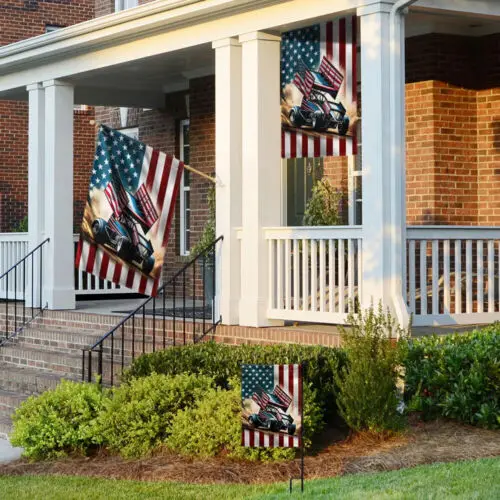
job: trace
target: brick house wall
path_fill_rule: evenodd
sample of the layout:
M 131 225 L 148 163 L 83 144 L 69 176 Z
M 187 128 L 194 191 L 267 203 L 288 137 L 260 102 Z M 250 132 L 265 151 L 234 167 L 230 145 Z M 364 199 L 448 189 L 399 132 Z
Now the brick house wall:
M 0 219 L 0 232 L 12 230 L 27 214 L 27 177 L 28 119 L 26 102 L 0 101 L 0 211 L 3 215 Z M 94 0 L 51 1 L 35 0 L 2 0 L 0 7 L 0 45 L 5 45 L 45 33 L 47 25 L 62 27 L 78 23 L 90 19 L 94 16 Z M 89 122 L 95 117 L 92 108 L 84 111 L 75 111 L 75 156 L 74 165 L 75 179 L 74 183 L 75 195 L 75 226 L 79 225 L 83 211 L 83 204 L 87 195 L 83 185 L 88 185 L 88 166 L 91 162 L 94 148 L 93 129 Z

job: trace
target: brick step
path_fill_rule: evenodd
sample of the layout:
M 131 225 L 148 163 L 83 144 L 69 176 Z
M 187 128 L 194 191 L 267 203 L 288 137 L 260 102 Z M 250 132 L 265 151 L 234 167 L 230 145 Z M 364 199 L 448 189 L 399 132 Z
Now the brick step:
M 12 422 L 10 416 L 2 415 L 0 415 L 0 439 L 6 439 L 9 434 L 11 433 L 12 429 Z
M 7 391 L 12 391 L 28 395 L 40 393 L 46 390 L 54 388 L 60 381 L 62 376 L 44 371 L 40 371 L 35 368 L 24 367 L 20 367 L 7 363 L 0 363 L 0 388 Z M 75 376 L 65 376 L 64 378 L 72 380 L 80 380 Z
M 26 399 L 27 399 L 28 395 L 17 392 L 0 389 L 0 410 L 8 410 L 12 411 L 16 408 Z
M 16 345 L 20 343 L 27 345 L 40 346 L 45 349 L 52 350 L 58 350 L 62 352 L 66 352 L 79 351 L 83 348 L 87 348 L 101 338 L 102 334 L 82 332 L 53 331 L 46 329 L 30 327 L 24 330 L 16 337 L 11 340 L 10 345 Z

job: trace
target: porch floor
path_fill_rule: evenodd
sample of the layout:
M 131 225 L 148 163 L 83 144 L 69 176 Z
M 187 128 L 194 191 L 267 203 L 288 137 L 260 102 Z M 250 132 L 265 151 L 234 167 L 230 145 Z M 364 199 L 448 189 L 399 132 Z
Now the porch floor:
M 110 299 L 78 300 L 74 312 L 105 315 L 113 315 L 119 317 L 125 316 L 131 311 L 138 307 L 146 299 L 142 298 L 120 298 L 116 299 Z M 435 334 L 440 335 L 445 335 L 457 333 L 462 333 L 486 326 L 486 324 L 479 324 L 475 325 L 424 326 L 412 327 L 412 337 L 418 337 Z M 323 324 L 295 323 L 283 326 L 273 327 L 272 329 L 301 332 L 311 332 L 336 335 L 340 335 L 340 329 L 337 325 Z M 173 299 L 166 299 L 165 304 L 165 308 L 173 308 Z M 195 306 L 200 307 L 203 303 L 200 301 L 195 301 Z M 186 304 L 192 304 L 192 298 L 186 298 Z M 176 300 L 176 308 L 181 305 L 180 301 Z M 164 307 L 158 303 L 157 308 Z M 150 304 L 148 309 L 153 308 Z

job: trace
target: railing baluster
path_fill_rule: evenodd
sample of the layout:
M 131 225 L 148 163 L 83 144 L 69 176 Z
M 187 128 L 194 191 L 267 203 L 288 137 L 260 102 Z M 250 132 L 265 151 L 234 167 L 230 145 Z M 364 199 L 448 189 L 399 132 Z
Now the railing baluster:
M 332 313 L 335 311 L 335 251 L 335 247 L 332 239 L 328 239 L 328 254 L 329 252 L 328 260 L 329 264 L 328 265 L 329 270 L 328 275 L 328 282 L 329 308 L 329 312 Z
M 409 243 L 409 308 L 411 313 L 416 314 L 416 286 L 415 273 L 416 269 L 415 254 L 415 240 L 410 240 Z
M 462 240 L 455 240 L 455 308 L 454 310 L 455 314 L 460 314 L 462 311 L 462 274 L 461 270 L 462 256 Z
M 174 277 L 173 282 L 173 344 L 175 347 L 176 343 L 176 283 L 177 279 L 178 278 Z
M 17 330 L 17 264 L 14 268 L 14 334 Z
M 311 241 L 311 310 L 316 312 L 317 308 L 317 295 L 318 291 L 317 276 L 317 242 L 314 238 Z
M 145 338 L 146 328 L 145 309 L 145 303 L 142 307 L 142 354 L 146 353 L 145 352 Z
M 26 262 L 27 261 L 23 260 L 23 324 L 24 324 L 26 320 L 25 316 L 26 300 L 26 268 L 25 264 Z
M 488 248 L 488 312 L 490 313 L 494 312 L 495 308 L 494 289 L 494 241 L 489 239 L 487 244 Z
M 338 279 L 338 290 L 339 300 L 338 298 L 339 307 L 338 312 L 342 314 L 345 313 L 345 262 L 344 239 L 339 239 L 338 242 Z
M 135 314 L 133 314 L 131 320 L 132 318 L 132 360 L 136 359 L 135 358 Z
M 476 240 L 477 256 L 477 313 L 484 313 L 484 290 L 483 286 L 484 280 L 484 268 L 483 253 L 484 249 L 483 240 Z
M 88 353 L 88 376 L 87 381 L 90 383 L 92 380 L 92 350 L 89 350 Z
M 348 311 L 352 311 L 351 310 L 353 306 L 354 294 L 354 250 L 352 237 L 347 240 L 348 248 Z
M 32 320 L 34 317 L 34 311 L 35 307 L 34 302 L 34 254 L 31 254 L 31 314 Z
M 98 354 L 98 367 L 99 383 L 103 385 L 103 342 L 102 342 L 99 349 Z
M 82 382 L 85 382 L 85 349 L 82 349 Z
M 276 307 L 275 304 L 276 284 L 275 275 L 276 271 L 274 250 L 275 240 L 269 238 L 268 243 L 268 264 L 269 280 L 268 297 L 269 309 L 273 309 Z
M 439 240 L 433 240 L 432 243 L 432 314 L 435 315 L 439 314 Z
M 444 307 L 443 314 L 450 314 L 450 296 L 451 298 L 450 289 L 450 240 L 446 239 L 443 243 L 443 261 L 444 283 Z
M 473 298 L 472 291 L 472 285 L 473 287 L 472 278 L 472 240 L 467 240 L 466 243 L 466 313 L 471 314 L 473 307 L 472 296 Z
M 320 256 L 320 299 L 319 310 L 324 313 L 325 310 L 325 304 L 326 300 L 325 295 L 326 270 L 326 250 L 325 239 L 321 238 L 320 241 L 320 250 L 319 248 Z
M 283 255 L 282 244 L 282 240 L 277 240 L 276 243 L 277 261 L 276 259 L 277 265 L 277 286 L 276 288 L 277 292 L 276 303 L 276 307 L 279 311 L 283 309 L 283 272 L 282 259 Z
M 427 305 L 428 301 L 427 292 L 427 240 L 421 240 L 420 245 L 420 298 L 421 296 L 420 313 L 422 315 L 427 315 Z
M 183 345 L 186 345 L 186 273 L 185 268 L 182 274 L 183 278 L 183 283 L 182 287 L 183 291 L 183 340 Z

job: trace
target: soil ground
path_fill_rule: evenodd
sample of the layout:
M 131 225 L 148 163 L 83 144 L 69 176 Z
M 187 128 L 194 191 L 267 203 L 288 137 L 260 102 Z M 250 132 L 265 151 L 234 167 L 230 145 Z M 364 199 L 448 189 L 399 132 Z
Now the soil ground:
M 428 423 L 416 423 L 402 435 L 382 438 L 365 435 L 357 435 L 334 443 L 313 456 L 305 457 L 305 478 L 323 478 L 352 473 L 393 470 L 431 463 L 500 456 L 500 432 L 486 430 L 447 421 L 437 421 Z M 35 475 L 42 474 L 71 475 L 152 481 L 177 481 L 187 483 L 268 483 L 288 480 L 291 475 L 298 475 L 300 461 L 276 463 L 256 463 L 223 459 L 194 460 L 164 452 L 141 460 L 127 461 L 115 456 L 100 454 L 92 458 L 74 457 L 51 462 L 31 463 L 21 460 L 0 466 L 0 475 Z

